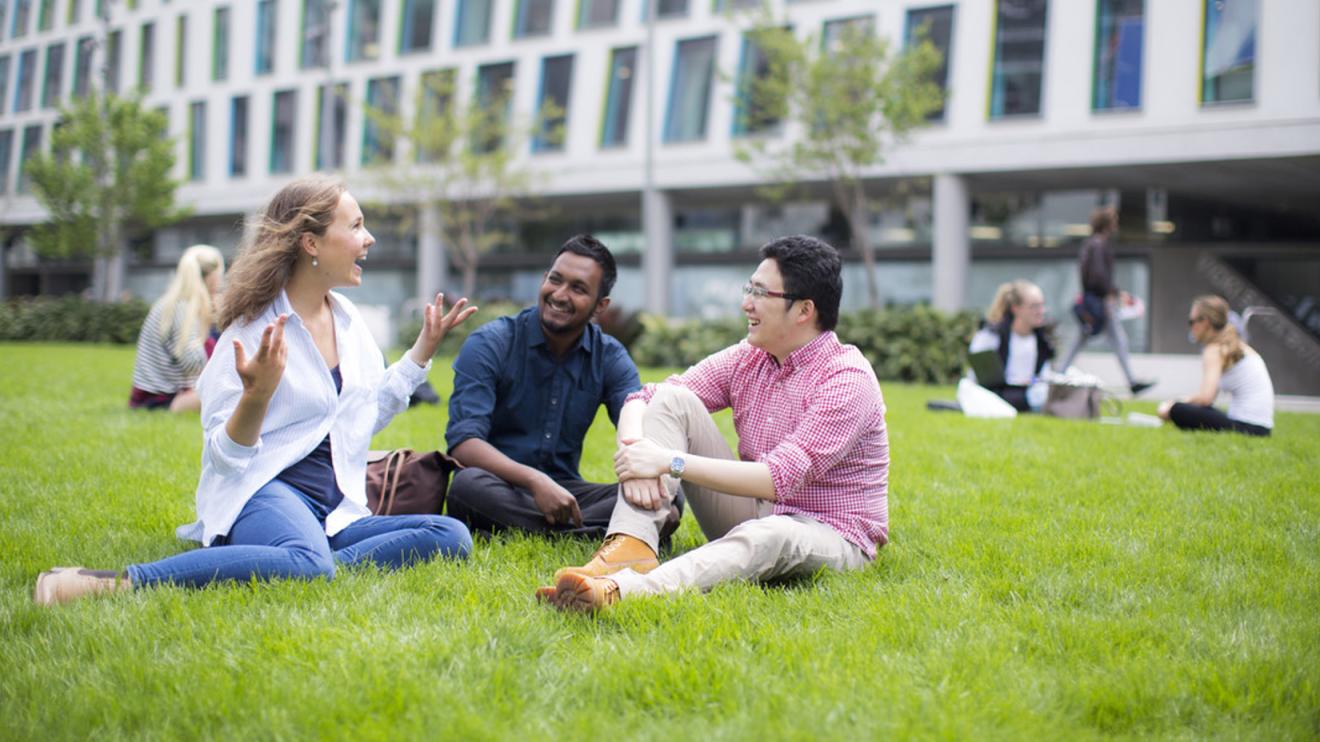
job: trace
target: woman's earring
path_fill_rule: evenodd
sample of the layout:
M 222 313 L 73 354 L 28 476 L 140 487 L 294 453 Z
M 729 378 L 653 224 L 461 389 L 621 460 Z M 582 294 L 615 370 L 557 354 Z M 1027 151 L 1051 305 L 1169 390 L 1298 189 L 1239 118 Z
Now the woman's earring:
M 314 267 L 318 267 L 319 263 L 316 257 L 312 257 L 312 266 Z

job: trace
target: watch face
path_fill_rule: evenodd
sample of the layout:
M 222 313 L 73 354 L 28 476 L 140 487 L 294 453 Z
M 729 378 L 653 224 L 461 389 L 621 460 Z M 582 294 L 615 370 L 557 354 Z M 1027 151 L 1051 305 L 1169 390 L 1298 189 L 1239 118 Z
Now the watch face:
M 685 468 L 685 461 L 683 457 L 680 456 L 676 456 L 671 459 L 670 470 L 671 476 L 677 478 L 681 476 Z

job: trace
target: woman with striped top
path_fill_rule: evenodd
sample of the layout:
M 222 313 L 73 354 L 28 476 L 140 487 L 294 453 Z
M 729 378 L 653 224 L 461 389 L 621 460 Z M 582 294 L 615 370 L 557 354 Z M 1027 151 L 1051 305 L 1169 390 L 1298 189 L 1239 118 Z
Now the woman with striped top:
M 365 489 L 367 449 L 373 435 L 406 407 L 411 392 L 426 379 L 435 350 L 448 331 L 476 311 L 461 299 L 445 313 L 442 294 L 425 307 L 420 335 L 405 356 L 389 367 L 354 304 L 333 289 L 361 285 L 364 263 L 373 242 L 357 202 L 337 178 L 311 176 L 291 182 L 274 197 L 254 227 L 231 272 L 218 317 L 222 335 L 198 382 L 203 432 L 202 467 L 196 494 L 197 521 L 178 529 L 180 537 L 199 541 L 204 547 L 150 563 L 132 564 L 121 572 L 62 567 L 41 574 L 35 586 L 34 601 L 47 606 L 94 594 L 165 584 L 198 587 L 219 581 L 332 578 L 338 566 L 369 564 L 388 569 L 402 568 L 437 555 L 463 559 L 471 549 L 471 538 L 463 523 L 442 515 L 373 516 L 367 508 Z
M 220 251 L 209 245 L 194 245 L 185 251 L 179 262 L 174 276 L 165 294 L 151 307 L 139 335 L 129 405 L 134 408 L 165 409 L 175 412 L 199 410 L 200 403 L 193 388 L 209 355 L 208 343 L 214 323 L 214 300 L 224 277 L 224 261 Z
M 1159 416 L 1183 429 L 1232 431 L 1257 436 L 1269 436 L 1273 426 L 1274 392 L 1271 379 L 1261 355 L 1243 341 L 1237 330 L 1229 321 L 1229 305 L 1220 296 L 1206 295 L 1194 299 L 1188 319 L 1190 339 L 1204 346 L 1202 353 L 1203 368 L 1201 386 L 1197 393 L 1179 402 L 1164 402 L 1159 409 Z M 1212 406 L 1221 389 L 1231 395 L 1227 413 Z

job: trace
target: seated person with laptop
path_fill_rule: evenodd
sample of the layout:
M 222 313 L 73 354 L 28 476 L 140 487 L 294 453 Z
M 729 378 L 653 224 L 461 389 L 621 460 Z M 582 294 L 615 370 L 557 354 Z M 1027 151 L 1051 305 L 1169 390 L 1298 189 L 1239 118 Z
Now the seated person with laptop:
M 1054 349 L 1045 326 L 1045 305 L 1042 290 L 1030 281 L 1020 279 L 1001 285 L 987 311 L 985 324 L 972 336 L 969 348 L 969 361 L 978 384 L 994 392 L 1021 412 L 1031 411 L 1027 390 L 1037 379 L 1047 361 L 1054 357 Z

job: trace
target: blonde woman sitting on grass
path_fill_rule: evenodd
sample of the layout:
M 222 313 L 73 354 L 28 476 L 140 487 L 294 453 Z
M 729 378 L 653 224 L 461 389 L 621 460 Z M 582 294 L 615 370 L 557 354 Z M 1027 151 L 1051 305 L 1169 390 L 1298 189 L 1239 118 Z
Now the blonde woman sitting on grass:
M 1189 316 L 1189 338 L 1202 346 L 1202 382 L 1197 393 L 1178 402 L 1166 401 L 1159 408 L 1159 416 L 1183 429 L 1229 431 L 1258 436 L 1269 436 L 1273 426 L 1274 393 L 1272 382 L 1262 357 L 1243 341 L 1237 330 L 1229 321 L 1229 307 L 1225 299 L 1212 295 L 1206 295 L 1194 299 Z M 1220 390 L 1232 396 L 1226 413 L 1212 406 Z
M 219 250 L 209 245 L 194 245 L 186 250 L 180 259 L 174 276 L 165 294 L 152 305 L 139 334 L 129 407 L 145 409 L 168 409 L 173 412 L 200 410 L 200 402 L 193 388 L 210 354 L 210 340 L 215 318 L 215 299 L 224 277 L 224 260 Z
M 462 298 L 445 313 L 442 294 L 424 308 L 423 326 L 411 350 L 389 367 L 354 304 L 334 289 L 360 286 L 369 249 L 374 243 L 357 202 L 338 179 L 312 175 L 292 182 L 273 197 L 234 265 L 217 321 L 223 333 L 198 382 L 203 440 L 195 522 L 178 529 L 179 536 L 204 546 L 153 562 L 132 564 L 121 572 L 65 567 L 41 573 L 34 588 L 34 601 L 47 606 L 90 595 L 162 585 L 197 587 L 224 581 L 333 578 L 339 566 L 366 564 L 397 570 L 436 556 L 464 559 L 471 549 L 471 537 L 463 523 L 443 515 L 372 515 L 366 505 L 366 460 L 371 437 L 407 407 L 409 395 L 426 379 L 435 350 L 449 330 L 475 312 Z

